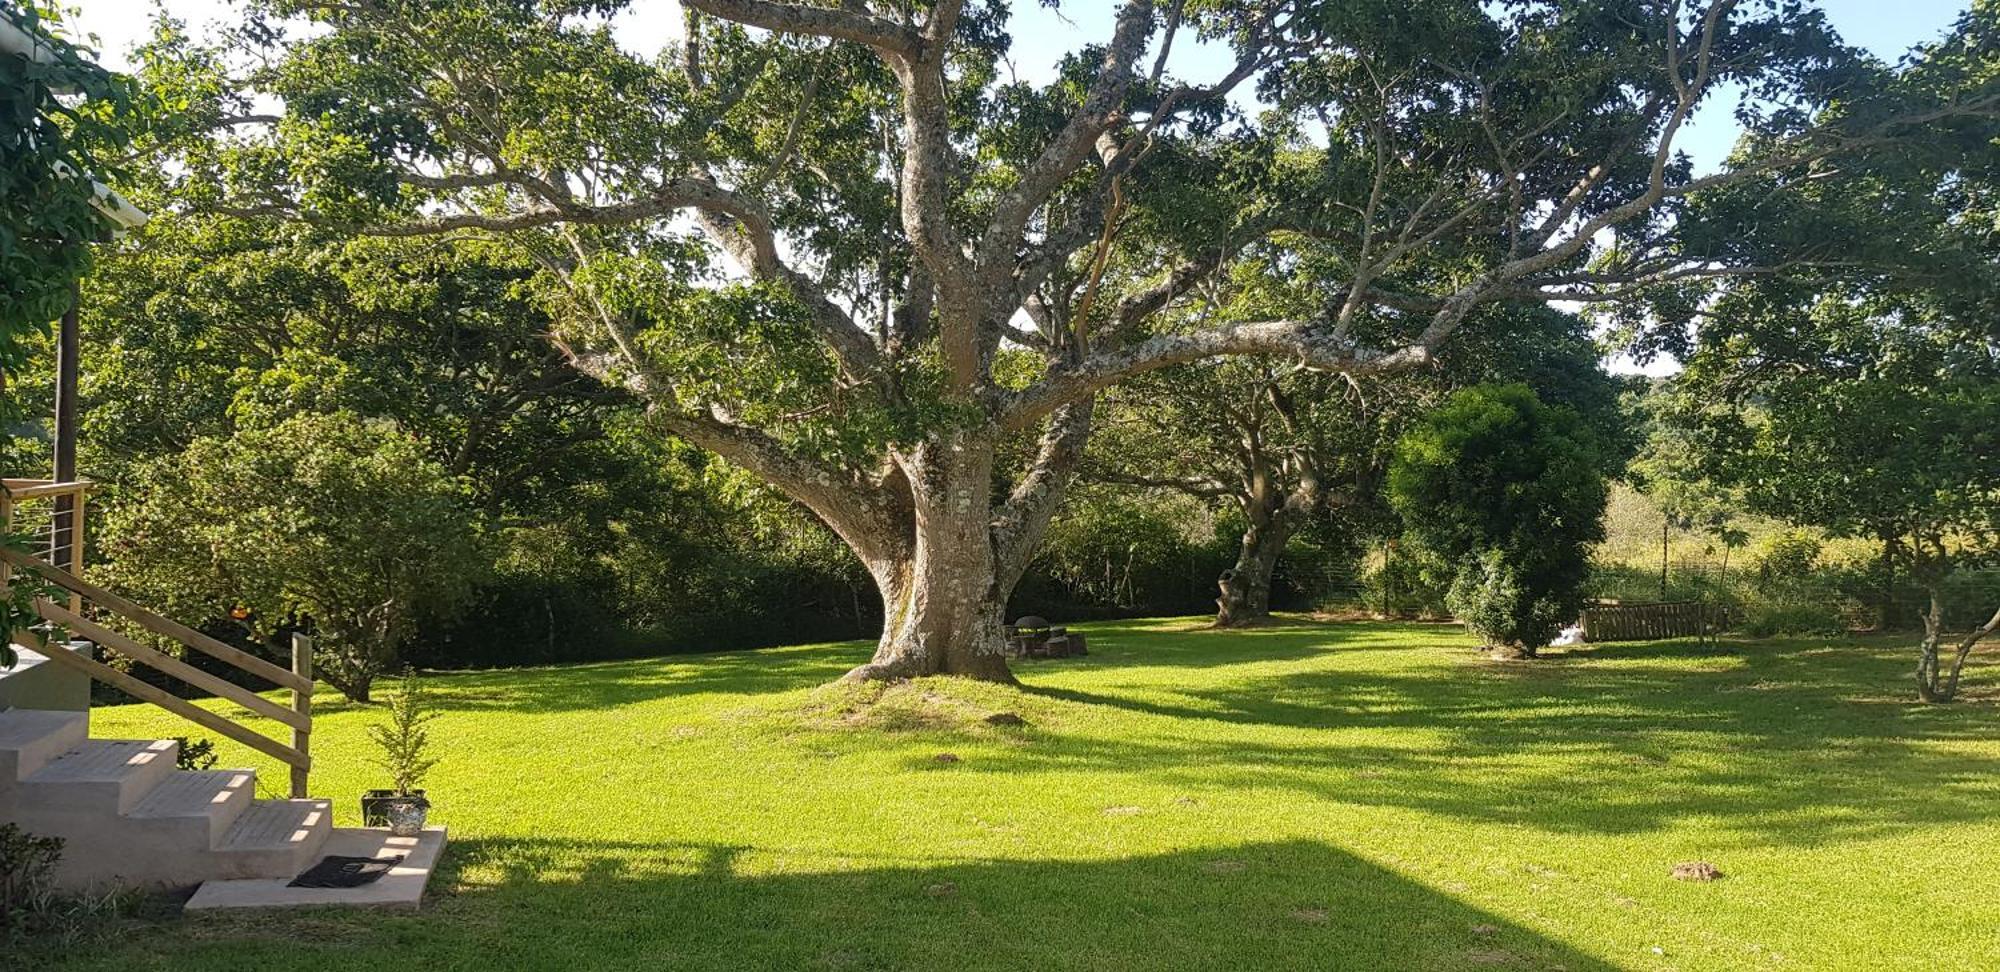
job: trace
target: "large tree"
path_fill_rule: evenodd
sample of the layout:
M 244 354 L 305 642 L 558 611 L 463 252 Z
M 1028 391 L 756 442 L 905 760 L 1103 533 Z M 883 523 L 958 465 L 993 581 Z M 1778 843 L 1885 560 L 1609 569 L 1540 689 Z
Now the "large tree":
M 1837 43 L 1816 12 L 1799 4 L 1606 0 L 1492 4 L 1478 0 L 1126 0 L 1100 42 L 1069 54 L 1046 86 L 1009 78 L 1006 2 L 685 0 L 685 35 L 655 59 L 621 50 L 604 18 L 624 4 L 533 0 L 266 0 L 240 39 L 248 84 L 204 95 L 212 121 L 235 134 L 190 148 L 173 169 L 190 204 L 235 214 L 292 216 L 386 235 L 507 234 L 538 257 L 575 360 L 644 397 L 659 428 L 725 456 L 810 508 L 847 542 L 879 586 L 887 618 L 875 656 L 853 679 L 951 673 L 1005 680 L 999 615 L 1057 507 L 1089 435 L 1094 394 L 1131 376 L 1218 355 L 1263 354 L 1354 376 L 1425 366 L 1479 307 L 1502 299 L 1615 297 L 1632 285 L 1746 269 L 1681 249 L 1689 193 L 1782 172 L 1921 131 L 1932 120 L 1994 110 L 1911 87 Z M 1162 312 L 1200 303 L 1199 286 L 1253 242 L 1280 228 L 1309 233 L 1337 257 L 1341 281 L 1311 314 L 1279 319 Z M 1718 173 L 1697 176 L 1675 149 L 1696 107 L 1737 85 L 1779 110 L 1744 112 L 1762 147 Z M 1182 79 L 1169 72 L 1170 50 L 1197 40 L 1230 55 L 1221 77 Z M 1253 116 L 1231 106 L 1252 80 L 1263 104 Z
M 1991 299 L 1984 316 L 1967 322 L 1934 294 L 1869 293 L 1864 288 L 1838 287 L 1823 293 L 1761 287 L 1729 296 L 1681 380 L 1680 419 L 1696 429 L 1715 471 L 1728 483 L 1739 484 L 1757 511 L 1883 545 L 1884 555 L 1929 595 L 1915 676 L 1922 701 L 1954 699 L 1965 661 L 1977 643 L 2000 629 L 2000 603 L 1952 604 L 1962 570 L 2000 565 L 2000 344 L 1991 335 Z

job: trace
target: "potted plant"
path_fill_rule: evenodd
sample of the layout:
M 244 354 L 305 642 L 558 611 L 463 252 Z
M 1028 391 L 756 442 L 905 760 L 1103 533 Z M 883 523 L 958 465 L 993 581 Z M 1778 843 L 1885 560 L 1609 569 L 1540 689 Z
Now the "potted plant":
M 436 717 L 427 707 L 421 684 L 413 672 L 406 671 L 394 693 L 387 700 L 389 719 L 386 724 L 370 727 L 370 735 L 383 753 L 374 763 L 389 773 L 393 784 L 393 789 L 368 791 L 362 798 L 363 820 L 371 826 L 387 825 L 394 835 L 407 837 L 421 834 L 430 804 L 419 784 L 438 760 L 428 757 L 429 744 L 426 726 Z

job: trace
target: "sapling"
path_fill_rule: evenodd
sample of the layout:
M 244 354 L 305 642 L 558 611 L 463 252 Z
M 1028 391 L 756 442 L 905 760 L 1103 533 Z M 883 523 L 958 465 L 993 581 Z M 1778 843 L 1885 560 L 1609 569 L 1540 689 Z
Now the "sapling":
M 423 779 L 438 761 L 427 756 L 429 745 L 427 726 L 437 715 L 429 711 L 421 682 L 413 671 L 406 670 L 397 688 L 387 701 L 389 718 L 386 724 L 370 727 L 370 734 L 383 755 L 373 762 L 391 775 L 396 795 L 406 798 L 417 790 Z

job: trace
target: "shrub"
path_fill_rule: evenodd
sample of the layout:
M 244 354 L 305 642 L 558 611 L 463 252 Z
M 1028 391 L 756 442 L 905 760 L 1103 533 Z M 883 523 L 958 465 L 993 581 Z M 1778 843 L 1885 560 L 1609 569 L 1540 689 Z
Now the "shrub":
M 175 737 L 178 744 L 177 769 L 185 771 L 205 771 L 213 768 L 218 760 L 213 741 L 205 738 L 193 741 L 188 737 Z
M 1521 566 L 1513 562 L 1500 549 L 1488 549 L 1458 568 L 1444 601 L 1455 617 L 1493 642 L 1532 649 L 1548 644 L 1566 626 L 1577 618 L 1579 605 L 1559 591 L 1537 590 Z
M 1796 528 L 1777 532 L 1760 539 L 1751 552 L 1751 559 L 1760 577 L 1766 580 L 1778 580 L 1802 578 L 1812 575 L 1819 564 L 1825 544 L 1811 533 Z
M 1519 384 L 1475 386 L 1458 392 L 1399 441 L 1389 475 L 1390 498 L 1416 545 L 1451 578 L 1447 602 L 1489 645 L 1531 655 L 1579 613 L 1589 546 L 1603 538 L 1602 520 L 1608 494 L 1603 468 L 1607 461 L 1587 426 L 1571 410 L 1543 405 L 1530 388 Z
M 58 838 L 41 838 L 25 832 L 13 824 L 0 824 L 0 939 L 11 948 L 19 945 L 35 930 L 37 903 L 46 896 L 54 868 L 60 857 L 63 841 Z
M 265 640 L 295 626 L 314 632 L 316 674 L 352 699 L 366 702 L 373 679 L 390 665 L 423 616 L 449 615 L 463 603 L 484 560 L 463 484 L 425 454 L 422 444 L 390 422 L 343 414 L 306 413 L 263 428 L 197 440 L 181 454 L 147 466 L 135 487 L 139 499 L 107 516 L 106 545 L 113 554 L 115 579 L 157 603 L 195 617 L 235 616 Z
M 109 893 L 92 896 L 68 896 L 56 894 L 51 880 L 65 843 L 60 839 L 33 836 L 13 824 L 0 824 L 0 958 L 27 960 L 23 968 L 36 968 L 38 963 L 28 960 L 32 954 L 70 948 L 101 928 L 110 919 L 115 917 L 130 895 L 123 893 Z

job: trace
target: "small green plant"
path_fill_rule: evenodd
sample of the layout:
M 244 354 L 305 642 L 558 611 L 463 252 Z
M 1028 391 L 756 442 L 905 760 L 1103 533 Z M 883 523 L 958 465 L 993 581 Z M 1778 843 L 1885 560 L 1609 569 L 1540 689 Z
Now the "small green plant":
M 212 740 L 206 739 L 192 740 L 188 737 L 176 737 L 179 747 L 177 759 L 177 769 L 184 771 L 203 771 L 212 769 L 218 760 Z
M 395 791 L 400 796 L 410 796 L 438 761 L 428 756 L 429 744 L 427 725 L 437 717 L 429 711 L 423 687 L 414 672 L 406 670 L 394 692 L 387 701 L 389 719 L 386 724 L 370 727 L 370 734 L 383 755 L 372 762 L 391 775 Z
M 0 824 L 0 954 L 9 954 L 30 946 L 57 948 L 78 942 L 123 906 L 120 894 L 75 897 L 57 895 L 54 880 L 57 860 L 62 860 L 62 838 L 42 838 L 11 824 Z

